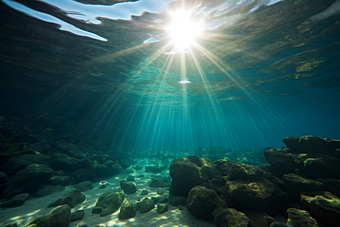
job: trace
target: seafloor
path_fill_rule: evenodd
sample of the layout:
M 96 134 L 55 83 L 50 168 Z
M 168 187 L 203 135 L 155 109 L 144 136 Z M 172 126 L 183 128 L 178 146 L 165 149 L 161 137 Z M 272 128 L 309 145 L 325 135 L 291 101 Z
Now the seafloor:
M 282 138 L 286 146 L 280 149 L 271 148 L 247 150 L 240 153 L 230 148 L 212 147 L 195 149 L 186 153 L 166 151 L 153 151 L 149 150 L 137 154 L 121 147 L 111 148 L 106 152 L 98 148 L 105 148 L 96 141 L 87 139 L 69 123 L 62 119 L 54 118 L 54 122 L 45 116 L 52 128 L 46 128 L 43 123 L 44 116 L 39 118 L 40 125 L 22 118 L 0 116 L 1 151 L 0 156 L 0 179 L 1 205 L 0 220 L 1 226 L 82 227 L 107 226 L 173 226 L 264 227 L 303 226 L 340 227 L 340 140 L 320 138 L 316 136 L 288 137 Z

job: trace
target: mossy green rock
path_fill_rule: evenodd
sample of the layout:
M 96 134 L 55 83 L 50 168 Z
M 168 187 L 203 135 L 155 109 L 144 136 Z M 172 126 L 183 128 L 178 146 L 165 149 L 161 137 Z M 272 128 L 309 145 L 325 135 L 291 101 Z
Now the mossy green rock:
M 141 202 L 136 204 L 136 208 L 138 209 L 141 214 L 144 213 L 151 211 L 155 206 L 155 204 L 153 200 L 148 198 L 144 198 Z
M 72 208 L 76 206 L 77 204 L 82 203 L 85 199 L 85 195 L 77 189 L 73 189 L 73 190 L 59 198 L 58 200 L 48 206 L 49 207 L 53 207 L 65 204 L 69 205 Z
M 137 190 L 136 184 L 133 182 L 125 180 L 121 180 L 120 182 L 120 186 L 123 191 L 127 194 L 132 194 L 136 192 Z
M 45 216 L 39 217 L 30 222 L 27 227 L 68 227 L 71 219 L 71 210 L 69 206 L 67 205 L 63 205 L 54 209 L 48 214 Z
M 136 210 L 132 203 L 127 199 L 125 199 L 122 204 L 120 209 L 119 218 L 121 220 L 127 219 L 135 217 L 136 213 Z
M 157 210 L 158 214 L 160 214 L 164 213 L 168 211 L 169 207 L 167 204 L 157 204 Z
M 102 211 L 100 212 L 100 216 L 105 216 L 111 214 L 115 212 L 119 209 L 125 198 L 125 196 L 123 193 L 115 192 L 108 192 L 103 194 L 99 197 L 97 202 L 95 208 L 100 207 L 102 208 Z

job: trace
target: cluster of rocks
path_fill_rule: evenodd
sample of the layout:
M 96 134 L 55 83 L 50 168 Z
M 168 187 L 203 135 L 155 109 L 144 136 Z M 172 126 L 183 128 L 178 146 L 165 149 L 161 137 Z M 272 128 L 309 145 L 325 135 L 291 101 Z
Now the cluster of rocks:
M 12 118 L 0 117 L 0 197 L 13 198 L 15 202 L 18 198 L 26 198 L 25 194 L 33 195 L 37 197 L 44 196 L 54 192 L 63 190 L 66 185 L 79 183 L 85 181 L 96 181 L 102 178 L 112 176 L 118 174 L 122 168 L 121 164 L 114 158 L 99 150 L 95 149 L 94 142 L 83 139 L 76 129 L 68 122 L 63 118 L 53 118 L 47 115 L 41 115 L 36 119 Z M 16 202 L 1 204 L 6 207 L 13 207 L 18 203 Z M 34 123 L 39 121 L 39 125 Z
M 195 156 L 175 159 L 170 166 L 170 173 L 172 180 L 170 187 L 170 201 L 179 200 L 186 203 L 187 208 L 195 217 L 203 219 L 213 219 L 218 227 L 239 227 L 250 226 L 254 227 L 315 226 L 340 226 L 340 174 L 340 140 L 326 139 L 313 136 L 305 136 L 300 138 L 296 137 L 287 137 L 282 140 L 287 145 L 282 149 L 266 148 L 264 152 L 265 157 L 270 165 L 265 165 L 258 167 L 238 162 L 222 159 L 212 162 L 207 158 L 199 158 Z

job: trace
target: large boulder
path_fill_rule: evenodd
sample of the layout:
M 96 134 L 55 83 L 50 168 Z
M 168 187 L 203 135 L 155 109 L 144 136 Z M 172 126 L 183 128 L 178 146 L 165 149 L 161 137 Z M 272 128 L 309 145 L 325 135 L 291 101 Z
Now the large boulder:
M 42 154 L 23 154 L 23 155 L 11 157 L 4 166 L 0 167 L 10 176 L 14 175 L 20 171 L 28 167 L 29 165 L 34 164 L 43 164 L 47 165 L 47 161 L 49 160 L 50 156 Z
M 337 158 L 331 156 L 320 154 L 310 153 L 306 153 L 308 154 L 299 154 L 297 157 L 293 158 L 299 170 L 299 174 L 303 175 L 309 178 L 315 179 L 318 178 L 335 178 L 340 179 L 340 160 Z
M 285 137 L 284 136 L 283 141 L 289 149 L 289 152 L 294 153 L 316 153 L 328 155 L 340 158 L 340 140 L 333 139 L 323 138 L 317 136 L 313 136 L 307 135 L 309 136 L 295 137 Z
M 94 209 L 101 208 L 100 215 L 101 216 L 105 216 L 111 214 L 115 212 L 119 209 L 125 198 L 125 196 L 123 193 L 115 192 L 108 192 L 103 194 L 99 197 Z
M 232 164 L 231 165 L 228 172 L 228 180 L 232 181 L 235 180 L 261 180 L 263 175 L 263 171 L 261 169 L 254 166 L 245 164 L 243 163 L 236 162 Z
M 236 210 L 232 208 L 218 208 L 214 210 L 212 214 L 217 227 L 250 227 L 251 225 L 249 220 L 245 214 Z
M 286 150 L 267 147 L 264 151 L 264 156 L 267 161 L 271 166 L 273 169 L 274 174 L 280 178 L 284 174 L 290 173 L 294 173 L 296 168 L 296 164 L 293 159 L 293 158 L 297 156 L 297 154 L 293 154 L 286 151 Z
M 71 157 L 63 153 L 55 153 L 52 155 L 52 159 L 49 162 L 49 164 L 55 171 L 62 170 L 66 172 L 70 172 L 73 168 L 76 163 L 77 163 L 78 159 Z
M 201 186 L 197 186 L 193 188 L 189 192 L 187 207 L 190 212 L 197 218 L 204 219 L 210 219 L 212 218 L 211 214 L 213 210 L 219 207 L 223 207 L 226 205 L 224 201 L 217 195 L 215 191 L 206 188 Z
M 146 197 L 142 200 L 142 201 L 136 204 L 136 208 L 138 209 L 141 214 L 146 213 L 152 210 L 155 206 L 155 204 L 153 200 Z
M 29 195 L 28 193 L 24 193 L 17 195 L 12 198 L 8 201 L 1 204 L 0 207 L 4 207 L 8 208 L 15 207 L 23 205 Z
M 191 156 L 188 158 L 180 158 L 176 159 L 171 163 L 170 168 L 170 176 L 172 177 L 172 181 L 170 186 L 170 190 L 169 194 L 175 196 L 187 196 L 192 188 L 196 186 L 200 185 L 204 182 L 208 182 L 208 180 L 214 178 L 219 173 L 215 167 L 208 158 L 201 158 L 199 162 L 196 158 L 192 158 L 195 156 Z
M 67 154 L 69 156 L 79 159 L 84 158 L 85 156 L 85 154 L 81 151 L 80 150 L 75 144 L 64 141 L 60 141 L 59 143 L 58 141 L 57 149 L 58 151 Z
M 329 192 L 326 191 L 322 194 L 320 194 L 315 196 L 301 195 L 301 201 L 316 218 L 321 221 L 327 224 L 331 227 L 339 227 L 340 225 L 340 198 L 336 196 Z
M 295 208 L 288 208 L 287 210 L 288 218 L 287 222 L 287 226 L 298 227 L 313 227 L 313 226 L 317 227 L 318 225 L 316 220 L 310 216 L 309 212 L 304 210 L 300 210 Z
M 214 164 L 216 168 L 220 173 L 223 176 L 227 176 L 230 168 L 232 164 L 237 163 L 234 161 L 224 159 L 220 159 L 216 161 L 215 160 Z
M 39 189 L 49 178 L 53 176 L 54 172 L 49 166 L 42 164 L 32 164 L 17 173 L 12 177 L 5 184 L 6 188 L 3 193 L 5 197 L 10 197 L 14 195 L 26 192 L 29 193 L 33 193 Z
M 68 227 L 71 219 L 71 210 L 69 206 L 67 205 L 61 205 L 63 206 L 59 206 L 51 211 L 50 213 L 45 216 L 39 217 L 30 222 L 27 227 Z
M 68 193 L 64 195 L 48 206 L 49 207 L 53 207 L 65 204 L 69 205 L 72 208 L 76 206 L 77 204 L 81 203 L 85 200 L 85 196 L 81 191 L 77 189 L 74 189 Z
M 315 180 L 304 178 L 296 174 L 290 173 L 292 174 L 284 174 L 282 178 L 283 181 L 285 186 L 285 190 L 290 196 L 292 200 L 299 201 L 300 199 L 300 194 L 303 193 L 311 193 L 315 192 L 320 191 L 323 189 L 323 183 L 319 182 Z
M 257 210 L 266 212 L 270 214 L 275 214 L 283 209 L 285 205 L 288 196 L 285 192 L 275 187 L 270 181 L 262 179 L 264 180 L 252 181 L 227 181 L 226 185 L 223 190 L 221 196 L 227 203 L 228 207 L 232 207 L 238 210 L 242 211 L 253 210 Z
M 127 219 L 135 217 L 136 213 L 136 210 L 133 204 L 127 199 L 125 199 L 121 205 L 120 209 L 119 218 L 121 220 Z

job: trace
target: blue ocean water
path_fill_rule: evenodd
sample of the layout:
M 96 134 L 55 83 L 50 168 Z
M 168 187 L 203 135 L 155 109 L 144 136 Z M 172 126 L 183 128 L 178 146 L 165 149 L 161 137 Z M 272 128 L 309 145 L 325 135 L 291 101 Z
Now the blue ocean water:
M 33 38 L 36 31 L 25 41 L 25 34 L 13 41 L 13 45 L 25 49 L 35 57 L 20 55 L 23 61 L 5 60 L 6 56 L 2 57 L 3 81 L 15 78 L 16 83 L 3 83 L 2 101 L 5 105 L 17 103 L 26 104 L 29 113 L 44 112 L 54 115 L 63 115 L 80 127 L 79 131 L 111 147 L 121 146 L 140 151 L 147 149 L 170 150 L 193 150 L 199 147 L 218 146 L 242 149 L 284 146 L 281 138 L 289 136 L 315 135 L 328 138 L 338 138 L 340 134 L 339 104 L 340 90 L 340 53 L 339 42 L 340 38 L 338 1 L 328 1 L 321 3 L 317 1 L 218 1 L 185 2 L 193 9 L 191 13 L 196 20 L 202 17 L 205 21 L 203 35 L 195 40 L 196 44 L 185 50 L 179 50 L 168 44 L 169 38 L 163 27 L 169 23 L 168 12 L 176 9 L 177 4 L 169 1 L 141 1 L 104 6 L 85 4 L 74 1 L 43 1 L 33 4 L 26 1 L 7 1 L 2 1 L 2 6 L 38 23 L 43 33 L 52 31 L 68 38 L 61 42 L 56 34 Z M 38 46 L 50 43 L 49 47 L 41 51 Z M 16 54 L 14 50 L 7 55 L 15 60 Z M 41 61 L 40 56 L 49 59 L 49 63 Z M 132 39 L 131 43 L 123 43 L 125 39 Z M 24 70 L 15 72 L 16 66 Z M 82 53 L 83 46 L 90 48 Z M 26 76 L 24 69 L 33 75 Z M 77 43 L 85 45 L 76 48 Z M 12 41 L 5 39 L 6 45 Z M 151 38 L 153 42 L 144 42 Z M 49 26 L 58 24 L 53 29 Z

